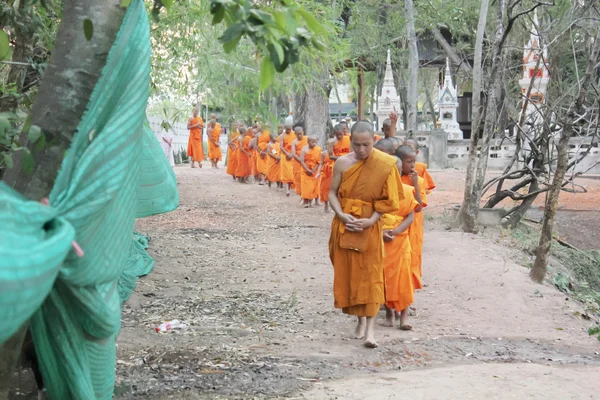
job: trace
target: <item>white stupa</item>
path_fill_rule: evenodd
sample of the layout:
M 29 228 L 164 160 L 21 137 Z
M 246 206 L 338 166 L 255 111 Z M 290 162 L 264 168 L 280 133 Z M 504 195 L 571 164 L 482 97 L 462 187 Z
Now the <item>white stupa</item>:
M 463 133 L 457 120 L 457 112 L 458 106 L 456 85 L 453 84 L 450 72 L 450 62 L 447 57 L 444 83 L 440 88 L 439 92 L 440 94 L 438 106 L 439 114 L 439 119 L 441 122 L 441 127 L 447 134 L 449 140 L 463 139 Z
M 529 102 L 525 110 L 521 110 L 526 112 L 527 120 L 530 124 L 541 125 L 543 116 L 538 111 L 537 105 L 544 103 L 548 85 L 550 78 L 548 70 L 548 66 L 547 47 L 541 48 L 538 26 L 537 10 L 534 14 L 533 25 L 531 29 L 529 41 L 524 47 L 523 58 L 523 77 L 518 81 L 521 88 L 523 97 L 526 95 L 532 78 L 534 78 L 533 86 L 529 98 Z M 536 66 L 540 55 L 542 58 L 536 72 Z
M 390 51 L 388 48 L 387 55 L 387 59 L 383 85 L 382 88 L 381 93 L 377 98 L 377 109 L 376 113 L 377 117 L 377 129 L 381 130 L 383 121 L 388 118 L 390 114 L 394 111 L 394 106 L 400 118 L 401 109 L 400 104 L 400 98 L 397 92 L 394 82 L 391 64 L 391 58 Z M 397 129 L 401 129 L 401 127 L 397 125 Z

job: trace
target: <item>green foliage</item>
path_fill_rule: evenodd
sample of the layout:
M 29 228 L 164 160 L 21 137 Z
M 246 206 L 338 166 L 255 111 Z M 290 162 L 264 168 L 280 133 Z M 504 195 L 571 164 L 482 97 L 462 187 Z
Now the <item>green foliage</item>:
M 0 61 L 2 61 L 6 59 L 10 56 L 10 46 L 9 39 L 7 33 L 0 29 Z
M 38 126 L 31 125 L 26 114 L 22 113 L 4 112 L 0 114 L 0 176 L 4 169 L 13 167 L 13 156 L 15 152 L 23 152 L 23 166 L 27 172 L 33 170 L 33 158 L 29 150 L 21 145 L 18 140 L 21 131 L 25 131 L 31 143 L 45 143 L 45 137 Z
M 93 22 L 89 19 L 85 18 L 83 22 L 83 28 L 86 39 L 86 40 L 90 41 L 92 39 L 93 35 L 94 28 L 93 27 Z

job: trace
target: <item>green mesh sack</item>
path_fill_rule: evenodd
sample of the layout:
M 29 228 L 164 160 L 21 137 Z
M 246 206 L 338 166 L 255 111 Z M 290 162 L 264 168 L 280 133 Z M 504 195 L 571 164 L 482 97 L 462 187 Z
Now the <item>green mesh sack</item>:
M 29 318 L 42 373 L 50 399 L 110 399 L 113 393 L 116 352 L 115 340 L 120 328 L 121 306 L 118 283 L 122 276 L 140 270 L 133 253 L 139 252 L 132 237 L 134 218 L 170 211 L 177 206 L 178 198 L 173 172 L 159 148 L 159 144 L 145 125 L 145 112 L 149 90 L 150 56 L 150 42 L 148 18 L 142 0 L 134 0 L 129 7 L 122 26 L 69 149 L 49 198 L 49 206 L 25 199 L 4 184 L 0 184 L 0 318 L 0 342 L 6 341 Z M 71 246 L 74 239 L 85 252 L 84 257 L 78 257 Z

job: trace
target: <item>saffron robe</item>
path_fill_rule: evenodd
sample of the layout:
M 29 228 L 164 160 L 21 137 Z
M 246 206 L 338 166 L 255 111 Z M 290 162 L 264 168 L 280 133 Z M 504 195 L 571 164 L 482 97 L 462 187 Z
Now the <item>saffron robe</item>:
M 282 150 L 281 167 L 281 182 L 286 183 L 294 183 L 294 179 L 293 164 L 294 160 L 292 159 L 288 160 Z M 283 144 L 283 148 L 290 154 L 292 150 L 292 145 L 296 138 L 296 134 L 292 132 L 288 134 L 284 133 L 282 139 Z
M 388 308 L 394 309 L 399 312 L 409 307 L 414 301 L 414 296 L 413 277 L 411 269 L 411 248 L 409 236 L 409 229 L 399 234 L 390 242 L 384 242 L 384 259 L 385 303 Z M 383 230 L 395 230 L 413 210 L 419 205 L 414 196 L 414 188 L 408 185 L 403 184 L 399 187 L 404 199 L 400 201 L 400 207 L 398 211 L 392 214 L 386 214 L 382 215 Z
M 302 166 L 301 175 L 301 198 L 307 200 L 312 200 L 319 197 L 319 178 L 315 177 L 317 173 L 316 169 L 312 176 L 308 174 L 306 170 Z M 304 162 L 307 167 L 312 170 L 320 163 L 322 149 L 318 146 L 316 146 L 311 149 L 307 149 L 304 155 Z
M 249 156 L 241 150 L 243 148 L 246 152 L 250 153 L 249 144 L 252 138 L 249 136 L 244 136 L 241 140 L 240 149 L 238 149 L 238 164 L 236 170 L 236 176 L 241 178 L 245 178 L 249 177 L 251 173 L 250 162 L 251 161 Z
M 380 218 L 373 226 L 360 232 L 347 232 L 345 224 L 335 215 L 332 222 L 329 243 L 329 252 L 334 271 L 334 306 L 351 315 L 372 317 L 378 313 L 380 305 L 386 301 L 384 295 L 382 222 Z M 338 195 L 343 212 L 350 214 L 357 218 L 370 218 L 375 211 L 383 214 L 398 212 L 400 200 L 399 198 L 400 176 L 396 167 L 396 159 L 377 150 L 373 150 L 369 157 L 356 163 L 343 173 Z
M 294 182 L 295 190 L 298 195 L 301 195 L 301 173 L 302 167 L 300 162 L 293 159 L 293 164 Z M 299 157 L 301 153 L 303 148 L 308 145 L 308 137 L 303 135 L 303 138 L 296 143 L 295 152 L 297 157 Z
M 257 138 L 257 144 L 258 150 L 256 151 L 257 155 L 256 154 L 257 173 L 266 175 L 267 171 L 267 160 L 269 157 L 265 154 L 263 159 L 261 156 L 259 151 L 264 152 L 266 151 L 267 147 L 270 142 L 270 132 L 266 130 Z
M 257 152 L 254 146 L 256 146 L 256 138 L 252 138 L 253 142 L 253 147 L 249 151 L 251 155 L 250 160 L 250 166 L 251 174 L 252 176 L 256 176 L 258 174 L 257 169 Z
M 329 192 L 331 184 L 333 172 L 333 166 L 334 162 L 329 157 L 328 152 L 324 152 L 323 164 L 321 168 L 320 183 L 320 190 L 319 197 L 321 202 L 325 202 L 329 200 Z
M 208 137 L 213 140 L 208 140 L 208 156 L 209 160 L 214 161 L 222 161 L 222 152 L 220 146 L 220 138 L 222 130 L 220 123 L 216 123 L 214 128 L 209 129 Z M 216 145 L 211 141 L 215 141 L 217 143 Z
M 202 139 L 202 128 L 190 128 L 190 133 L 188 141 L 187 154 L 189 158 L 190 156 L 194 162 L 200 162 L 204 159 L 204 155 Z M 201 117 L 195 117 L 190 120 L 190 124 L 193 125 L 200 123 L 203 127 L 203 121 Z
M 267 155 L 266 169 L 267 167 L 266 177 L 269 182 L 279 182 L 281 174 L 280 172 L 281 160 L 277 160 Z M 281 154 L 279 142 L 274 142 L 276 143 L 271 143 L 268 149 L 273 156 L 281 157 Z
M 337 157 L 343 156 L 349 154 L 351 150 L 351 143 L 350 136 L 344 135 L 341 140 L 337 141 L 334 143 L 333 148 L 333 155 Z
M 240 135 L 237 129 L 232 135 L 230 142 L 231 142 L 231 145 L 228 145 L 227 162 L 227 168 L 226 173 L 232 176 L 237 176 L 236 173 L 238 162 L 239 140 L 239 135 Z
M 422 209 L 420 212 L 415 212 L 414 220 L 409 229 L 409 237 L 411 244 L 411 269 L 413 277 L 413 283 L 414 289 L 422 289 L 422 284 L 421 280 L 422 274 L 422 252 L 424 237 L 424 221 Z M 427 204 L 425 182 L 423 178 L 419 177 L 419 189 L 422 201 L 422 208 L 426 208 Z M 412 187 L 412 182 L 410 176 L 404 174 L 401 178 L 403 183 Z
M 417 171 L 418 175 L 424 179 L 425 183 L 425 188 L 427 192 L 428 193 L 436 187 L 435 183 L 431 176 L 430 175 L 427 170 L 427 164 L 419 162 L 416 162 L 415 167 L 416 172 Z

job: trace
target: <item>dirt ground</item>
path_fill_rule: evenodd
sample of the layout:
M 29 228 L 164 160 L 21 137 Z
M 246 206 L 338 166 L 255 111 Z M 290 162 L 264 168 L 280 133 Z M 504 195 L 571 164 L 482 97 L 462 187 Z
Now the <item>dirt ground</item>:
M 411 318 L 412 332 L 377 326 L 379 349 L 369 350 L 350 337 L 356 321 L 333 308 L 332 286 L 333 272 L 326 249 L 331 218 L 319 209 L 301 209 L 297 197 L 286 198 L 282 192 L 255 184 L 243 185 L 233 182 L 223 169 L 215 170 L 176 166 L 181 201 L 178 209 L 171 213 L 139 220 L 135 229 L 151 237 L 149 253 L 157 260 L 153 272 L 139 280 L 137 288 L 123 308 L 122 329 L 118 342 L 116 399 L 180 399 L 392 399 L 409 396 L 413 399 L 531 399 L 544 398 L 577 399 L 596 398 L 600 363 L 600 342 L 586 333 L 595 322 L 581 318 L 582 307 L 548 284 L 536 285 L 527 277 L 528 256 L 508 246 L 499 232 L 474 235 L 446 231 L 440 217 L 448 206 L 461 201 L 463 180 L 461 171 L 431 171 L 439 186 L 430 196 L 426 219 L 424 263 L 425 288 L 416 295 L 417 316 Z M 590 209 L 598 203 L 599 181 L 589 180 L 589 193 L 573 202 L 563 197 L 562 208 Z M 187 324 L 189 328 L 160 335 L 153 330 L 159 323 L 176 318 Z M 594 223 L 573 217 L 573 227 Z M 589 217 L 598 211 L 579 211 Z
M 296 197 L 286 198 L 283 193 L 265 186 L 236 184 L 221 169 L 215 170 L 176 167 L 181 200 L 179 208 L 171 213 L 137 221 L 137 230 L 151 237 L 149 253 L 157 260 L 153 273 L 141 279 L 135 292 L 124 307 L 122 331 L 118 342 L 117 399 L 208 399 L 293 398 L 324 399 L 395 398 L 408 394 L 417 399 L 450 398 L 590 398 L 598 393 L 595 383 L 600 369 L 600 343 L 585 332 L 593 322 L 580 318 L 580 306 L 549 285 L 536 285 L 528 279 L 522 253 L 503 247 L 499 236 L 446 232 L 436 218 L 427 218 L 424 261 L 425 289 L 417 294 L 412 333 L 378 326 L 379 349 L 369 350 L 350 337 L 355 321 L 333 308 L 332 271 L 327 252 L 328 231 L 331 218 L 319 209 L 302 209 Z M 454 171 L 434 172 L 439 187 L 430 196 L 430 215 L 440 215 L 447 206 L 460 200 L 460 173 Z M 153 328 L 162 321 L 176 318 L 189 325 L 188 329 L 157 335 Z

